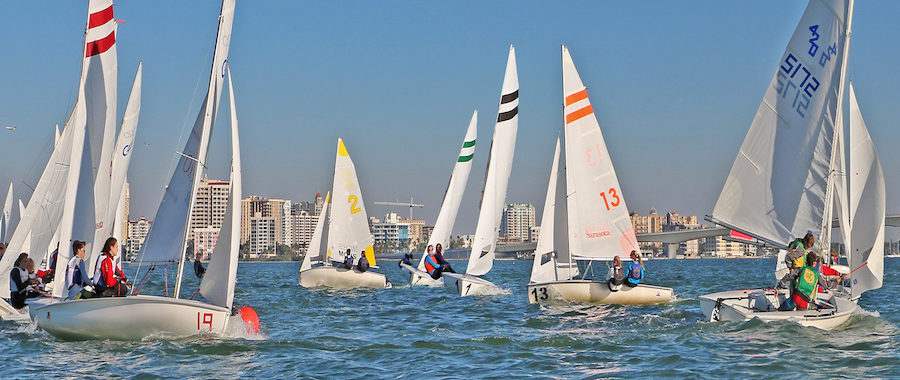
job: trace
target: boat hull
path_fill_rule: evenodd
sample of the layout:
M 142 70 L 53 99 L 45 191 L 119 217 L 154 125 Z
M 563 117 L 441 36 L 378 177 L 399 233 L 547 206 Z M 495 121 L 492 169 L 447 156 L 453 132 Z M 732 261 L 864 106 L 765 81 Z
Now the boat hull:
M 304 270 L 299 272 L 298 281 L 301 286 L 308 288 L 323 287 L 327 287 L 339 289 L 366 288 L 385 289 L 393 287 L 387 279 L 385 275 L 371 271 L 361 272 L 355 269 L 351 270 L 342 267 L 332 266 L 319 266 Z
M 500 287 L 480 277 L 467 274 L 447 273 L 443 273 L 441 279 L 445 288 L 452 292 L 461 296 L 492 294 L 500 291 Z
M 757 318 L 765 322 L 780 321 L 792 321 L 804 326 L 813 327 L 825 330 L 831 330 L 846 322 L 858 307 L 855 303 L 847 299 L 839 297 L 820 298 L 818 302 L 823 303 L 827 301 L 829 305 L 820 310 L 776 311 L 786 295 L 782 292 L 777 294 L 772 289 L 750 289 L 721 292 L 700 296 L 701 308 L 707 320 L 712 321 L 745 321 Z
M 530 303 L 544 304 L 562 301 L 602 304 L 637 305 L 646 305 L 670 302 L 674 297 L 674 292 L 672 288 L 641 284 L 635 287 L 621 286 L 620 290 L 614 292 L 610 290 L 606 282 L 586 280 L 567 280 L 528 284 L 528 295 Z
M 440 279 L 435 280 L 426 272 L 413 267 L 405 263 L 401 263 L 400 267 L 410 273 L 410 286 L 422 286 L 439 287 L 444 286 L 443 280 L 439 278 Z
M 148 337 L 177 338 L 205 334 L 222 334 L 231 314 L 229 309 L 204 303 L 198 301 L 146 295 L 135 296 L 62 301 L 38 308 L 33 311 L 39 328 L 60 339 L 73 340 L 103 339 L 118 340 L 140 340 Z

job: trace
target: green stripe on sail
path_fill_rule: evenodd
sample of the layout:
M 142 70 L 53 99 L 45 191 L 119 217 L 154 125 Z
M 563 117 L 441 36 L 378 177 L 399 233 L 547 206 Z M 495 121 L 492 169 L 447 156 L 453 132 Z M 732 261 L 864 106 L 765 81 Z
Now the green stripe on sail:
M 473 159 L 474 153 L 473 154 L 466 156 L 461 156 L 458 158 L 458 162 L 467 162 Z
M 474 140 L 470 141 L 468 141 L 464 142 L 463 147 L 464 148 L 472 147 L 475 146 L 476 141 Z

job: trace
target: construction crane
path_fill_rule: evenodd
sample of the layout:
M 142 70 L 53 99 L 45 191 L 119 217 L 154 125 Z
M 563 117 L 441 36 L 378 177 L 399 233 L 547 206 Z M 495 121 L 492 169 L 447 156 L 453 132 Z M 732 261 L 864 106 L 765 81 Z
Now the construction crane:
M 413 218 L 413 208 L 416 207 L 422 208 L 425 205 L 423 204 L 414 203 L 413 197 L 411 197 L 409 202 L 401 202 L 397 201 L 393 202 L 373 202 L 377 205 L 398 206 L 404 206 L 409 207 L 409 219 L 412 220 Z

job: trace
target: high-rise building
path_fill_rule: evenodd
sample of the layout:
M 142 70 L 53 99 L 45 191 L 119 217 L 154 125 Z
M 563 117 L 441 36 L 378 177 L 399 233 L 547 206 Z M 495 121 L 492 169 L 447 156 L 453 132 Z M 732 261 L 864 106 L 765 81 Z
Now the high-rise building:
M 523 203 L 521 204 L 509 204 L 505 206 L 501 220 L 500 235 L 505 238 L 506 242 L 513 243 L 521 243 L 529 240 L 531 227 L 535 226 L 535 210 L 534 205 Z
M 713 254 L 719 256 L 742 256 L 755 253 L 756 249 L 750 245 L 738 242 L 726 240 L 721 236 L 720 236 L 706 238 L 702 245 L 701 249 L 704 254 Z
M 399 216 L 392 212 L 385 215 L 385 218 L 382 222 L 375 218 L 370 218 L 370 229 L 373 235 L 374 239 L 376 245 L 384 245 L 388 252 L 399 250 L 409 249 L 410 242 L 409 231 L 409 224 L 400 222 Z
M 529 239 L 532 242 L 537 242 L 539 239 L 541 227 L 539 226 L 534 226 L 530 228 Z
M 221 227 L 227 207 L 230 186 L 228 181 L 202 179 L 198 188 L 194 206 L 191 212 L 191 217 L 189 239 L 193 239 L 195 230 L 201 228 L 206 228 L 211 227 L 217 229 Z
M 199 256 L 203 261 L 209 259 L 216 244 L 220 229 L 221 228 L 210 227 L 202 228 L 195 229 L 193 243 L 194 250 L 194 254 Z
M 317 223 L 319 216 L 309 214 L 306 210 L 300 210 L 299 213 L 293 214 L 291 215 L 292 229 L 292 236 L 293 244 L 299 245 L 300 249 L 305 250 L 309 248 L 309 245 Z
M 144 216 L 135 221 L 130 221 L 127 223 L 128 231 L 126 243 L 127 251 L 127 255 L 126 259 L 131 260 L 139 253 L 144 243 L 148 233 L 152 225 L 152 221 L 147 220 Z
M 409 239 L 409 243 L 412 247 L 427 240 L 423 231 L 425 224 L 425 220 L 405 219 L 400 218 L 398 222 L 402 224 L 406 224 L 409 226 L 408 231 Z
M 291 201 L 280 199 L 272 199 L 262 198 L 255 195 L 242 199 L 241 204 L 242 211 L 241 218 L 241 243 L 245 243 L 250 239 L 252 218 L 261 217 L 268 217 L 273 218 L 275 224 L 274 228 L 275 240 L 280 243 L 290 245 L 291 237 L 292 222 L 290 221 L 291 205 Z
M 655 208 L 651 208 L 649 214 L 645 216 L 641 216 L 637 212 L 631 211 L 630 216 L 634 230 L 636 234 L 641 234 L 662 232 L 662 228 L 664 217 L 659 215 Z M 656 251 L 661 249 L 661 244 L 656 242 L 640 242 L 639 245 L 642 251 Z
M 255 258 L 262 253 L 267 251 L 274 253 L 276 238 L 277 221 L 275 217 L 256 216 L 249 219 L 249 237 L 248 241 L 250 245 L 249 248 L 251 258 Z
M 324 202 L 324 201 L 323 197 L 321 193 L 317 193 L 315 199 L 315 210 L 314 214 L 317 215 L 321 215 Z

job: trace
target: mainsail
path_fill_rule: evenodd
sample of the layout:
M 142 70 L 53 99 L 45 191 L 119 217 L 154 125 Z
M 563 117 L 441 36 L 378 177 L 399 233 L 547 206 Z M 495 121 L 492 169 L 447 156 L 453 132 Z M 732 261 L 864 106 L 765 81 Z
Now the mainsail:
M 885 183 L 881 165 L 859 108 L 854 90 L 851 84 L 850 89 L 850 171 L 849 175 L 850 191 L 849 204 L 851 219 L 851 240 L 849 259 L 850 268 L 855 270 L 851 275 L 851 292 L 854 297 L 866 291 L 882 287 L 884 272 L 884 239 L 886 202 Z
M 836 121 L 841 103 L 846 54 L 849 41 L 849 21 L 852 11 L 851 0 L 811 0 L 782 57 L 725 183 L 712 215 L 717 223 L 733 227 L 774 244 L 784 246 L 792 237 L 804 235 L 808 230 L 818 231 L 826 215 L 827 193 L 831 168 Z
M 510 46 L 504 79 L 502 86 L 501 97 L 489 155 L 484 187 L 476 230 L 468 263 L 466 273 L 477 276 L 486 274 L 492 267 L 499 230 L 501 216 L 507 193 L 507 187 L 512 165 L 518 122 L 518 81 L 514 47 Z
M 575 67 L 567 48 L 562 46 L 563 85 L 565 125 L 566 176 L 569 195 L 569 228 L 571 239 L 574 243 L 572 252 L 575 257 L 610 260 L 617 255 L 627 255 L 633 250 L 639 249 L 622 190 L 620 186 L 599 125 L 595 116 L 585 87 Z
M 329 212 L 330 192 L 327 192 L 326 196 L 319 215 L 317 221 L 314 231 L 303 260 L 299 271 L 303 271 L 311 268 L 313 263 L 327 262 L 328 258 L 327 253 L 327 249 L 326 239 L 322 239 L 327 235 L 327 230 Z
M 449 241 L 470 172 L 474 155 L 477 132 L 477 109 L 472 116 L 458 157 L 450 178 L 436 223 L 428 241 L 427 245 L 434 245 L 441 244 L 443 249 L 449 248 Z M 425 258 L 428 252 L 423 252 L 418 265 L 419 270 L 425 270 Z
M 223 0 L 214 55 L 207 94 L 187 141 L 173 172 L 155 217 L 153 226 L 139 255 L 138 260 L 145 263 L 173 264 L 182 259 L 186 248 L 189 218 L 202 172 L 205 167 L 209 142 L 218 108 L 221 94 L 232 30 L 235 0 Z
M 230 309 L 232 305 L 237 271 L 240 240 L 241 206 L 242 188 L 241 160 L 237 117 L 230 69 L 228 69 L 228 83 L 230 103 L 232 151 L 232 162 L 230 184 L 230 192 L 223 221 L 211 259 L 210 263 L 202 280 L 199 291 L 210 303 Z
M 343 140 L 339 138 L 336 156 L 332 191 L 334 196 L 331 209 L 332 214 L 328 232 L 327 244 L 331 260 L 342 261 L 348 248 L 353 257 L 359 257 L 363 251 L 371 266 L 376 265 L 373 246 L 374 241 L 368 225 L 368 220 L 354 163 L 350 157 Z

